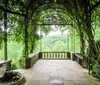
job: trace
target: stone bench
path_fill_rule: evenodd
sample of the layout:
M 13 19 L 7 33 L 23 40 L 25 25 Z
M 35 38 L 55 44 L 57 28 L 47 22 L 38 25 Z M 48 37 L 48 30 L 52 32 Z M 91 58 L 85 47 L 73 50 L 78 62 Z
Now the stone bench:
M 5 70 L 10 71 L 11 69 L 11 60 L 5 60 L 7 61 L 0 60 L 0 65 L 4 64 L 5 62 L 7 66 L 7 69 Z
M 2 81 L 2 79 L 4 76 L 6 72 L 6 71 L 10 71 L 11 69 L 11 60 L 5 60 L 7 61 L 0 60 L 0 81 Z

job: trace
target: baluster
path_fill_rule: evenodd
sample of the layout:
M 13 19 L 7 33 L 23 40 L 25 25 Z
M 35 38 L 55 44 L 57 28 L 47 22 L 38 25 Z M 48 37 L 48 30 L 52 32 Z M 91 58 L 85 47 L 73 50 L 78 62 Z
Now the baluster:
M 56 58 L 56 51 L 54 54 L 54 58 Z
M 43 58 L 45 58 L 45 52 L 43 52 Z
M 54 53 L 54 59 L 55 57 L 55 51 Z
M 58 59 L 59 57 L 59 51 L 58 53 Z
M 63 56 L 64 53 L 62 51 L 61 55 L 62 53 L 62 58 L 64 58 L 64 54 Z
M 46 58 L 49 58 L 49 52 L 47 53 L 48 57 Z
M 58 51 L 56 54 L 56 55 L 58 59 Z
M 60 57 L 60 51 L 59 53 L 59 59 Z
M 61 58 L 60 51 L 59 53 L 59 58 Z
M 58 53 L 57 51 L 56 56 L 58 59 Z
M 64 59 L 65 57 L 65 52 L 63 53 L 64 55 Z
M 51 51 L 50 53 L 50 58 L 52 58 Z
M 63 51 L 63 58 L 65 58 L 64 53 Z
M 59 53 L 59 59 L 60 57 L 60 51 Z
M 45 58 L 45 53 L 43 51 L 43 58 Z
M 53 57 L 53 51 L 52 53 L 52 59 Z
M 60 51 L 59 53 L 59 59 L 60 57 Z
M 55 55 L 56 59 L 59 58 L 57 56 L 57 52 L 55 53 L 56 57 Z
M 49 58 L 48 51 L 47 53 L 47 58 Z
M 66 58 L 66 55 L 64 51 L 64 58 Z
M 65 54 L 67 59 L 67 52 Z
M 50 53 L 48 51 L 48 58 L 50 58 Z
M 45 53 L 45 59 L 47 56 L 46 51 Z
M 62 59 L 62 52 L 60 54 Z
M 62 58 L 64 58 L 64 53 L 62 53 Z
M 55 54 L 56 56 L 56 60 L 57 58 L 57 52 Z
M 51 52 L 50 54 L 50 59 L 51 57 Z
M 64 54 L 66 59 L 67 55 L 66 57 L 66 51 Z
M 61 54 L 61 55 L 63 59 L 63 51 Z
M 50 58 L 50 52 L 48 52 L 48 58 Z
M 45 59 L 47 56 L 46 51 L 45 53 Z
M 61 58 L 63 58 L 63 52 L 61 52 Z
M 68 58 L 67 53 L 66 51 L 66 58 Z
M 65 58 L 64 51 L 63 53 L 63 58 Z
M 54 54 L 56 59 L 56 52 Z
M 67 57 L 67 52 L 65 53 L 66 55 L 66 59 Z
M 44 53 L 43 51 L 43 58 L 45 58 Z
M 55 53 L 55 59 L 56 57 L 56 51 Z
M 46 54 L 45 56 L 47 59 L 47 52 L 44 54 Z
M 47 52 L 45 52 L 45 58 L 47 58 Z
M 43 51 L 41 55 L 42 55 L 42 58 L 44 58 Z
M 64 53 L 62 51 L 62 58 L 64 58 Z
M 64 58 L 66 58 L 65 55 L 65 51 L 64 54 Z
M 51 51 L 50 53 L 50 59 L 51 57 Z
M 52 52 L 50 52 L 51 56 L 50 58 L 52 58 Z
M 43 51 L 41 55 L 42 55 L 42 58 L 44 58 L 43 53 Z
M 56 58 L 58 58 L 57 53 L 56 51 Z
M 54 58 L 54 55 L 52 51 L 52 58 Z
M 49 52 L 50 56 L 51 59 L 51 52 Z
M 54 59 L 55 57 L 55 51 L 54 53 Z
M 49 58 L 49 54 L 48 56 L 49 53 L 47 51 L 47 58 Z
M 60 58 L 59 53 L 58 51 L 58 58 Z

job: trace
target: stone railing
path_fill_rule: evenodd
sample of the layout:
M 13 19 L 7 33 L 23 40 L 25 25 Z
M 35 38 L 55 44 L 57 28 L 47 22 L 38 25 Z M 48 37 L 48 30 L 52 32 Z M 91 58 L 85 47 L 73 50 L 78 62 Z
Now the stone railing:
M 31 68 L 35 62 L 39 59 L 70 59 L 70 52 L 36 52 L 38 53 L 33 53 L 28 56 L 28 57 L 23 59 L 23 61 L 22 61 L 24 65 L 23 64 L 24 68 Z
M 31 68 L 38 59 L 70 59 L 74 61 L 78 62 L 78 65 L 79 63 L 82 67 L 83 61 L 83 55 L 82 57 L 81 53 L 71 53 L 71 54 L 70 56 L 70 52 L 36 52 L 38 53 L 34 53 L 30 54 L 28 58 L 24 58 L 23 60 L 24 66 L 24 68 Z
M 24 67 L 27 68 L 31 68 L 35 62 L 39 59 L 39 53 L 33 53 L 29 55 L 29 57 L 24 59 L 23 63 L 25 64 Z
M 39 54 L 39 58 L 44 59 L 70 59 L 70 52 L 40 52 Z
M 78 62 L 79 65 L 80 63 L 81 67 L 83 62 L 83 57 L 81 53 L 72 53 L 72 60 Z

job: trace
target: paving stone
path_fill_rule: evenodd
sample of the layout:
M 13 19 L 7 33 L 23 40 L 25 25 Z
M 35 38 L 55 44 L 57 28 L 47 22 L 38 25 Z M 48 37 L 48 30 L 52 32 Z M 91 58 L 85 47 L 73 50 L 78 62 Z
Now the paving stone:
M 49 81 L 40 80 L 39 83 L 39 85 L 48 85 L 49 83 Z
M 100 85 L 100 81 L 97 81 L 99 80 L 95 78 L 89 75 L 88 76 L 88 72 L 87 70 L 82 68 L 79 64 L 74 61 L 68 60 L 38 60 L 33 66 L 32 68 L 28 69 L 20 69 L 16 70 L 18 71 L 24 75 L 26 79 L 26 81 L 25 85 Z
M 79 80 L 75 80 L 73 81 L 75 85 L 83 85 L 84 84 L 83 81 Z
M 39 81 L 37 80 L 30 80 L 28 83 L 28 85 L 39 85 Z
M 67 81 L 64 81 L 64 85 L 74 85 L 74 82 L 71 80 Z
M 50 83 L 56 85 L 64 85 L 64 81 L 62 77 L 55 76 L 57 77 L 53 76 L 51 77 L 50 78 Z

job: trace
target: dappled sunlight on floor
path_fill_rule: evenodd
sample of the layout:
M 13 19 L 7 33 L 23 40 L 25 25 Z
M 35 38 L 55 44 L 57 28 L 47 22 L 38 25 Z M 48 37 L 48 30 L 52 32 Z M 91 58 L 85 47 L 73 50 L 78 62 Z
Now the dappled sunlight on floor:
M 26 81 L 25 85 L 100 85 L 100 82 L 98 81 L 99 80 L 89 75 L 88 74 L 87 70 L 84 69 L 74 61 L 68 60 L 38 60 L 32 68 L 28 69 L 20 69 L 16 71 L 18 71 L 24 75 L 26 79 Z

